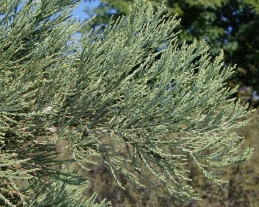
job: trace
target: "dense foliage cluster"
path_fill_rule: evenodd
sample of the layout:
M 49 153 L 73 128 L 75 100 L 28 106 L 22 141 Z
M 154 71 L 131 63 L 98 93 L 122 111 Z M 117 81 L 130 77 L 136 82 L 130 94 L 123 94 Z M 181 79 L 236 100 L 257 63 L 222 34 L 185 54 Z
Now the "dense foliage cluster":
M 88 199 L 80 197 L 87 186 L 88 179 L 84 178 L 80 172 L 76 173 L 73 164 L 77 163 L 84 169 L 88 169 L 97 157 L 105 165 L 120 187 L 125 188 L 117 176 L 120 175 L 141 186 L 146 185 L 138 178 L 146 178 L 147 183 L 162 185 L 173 197 L 186 201 L 200 198 L 190 185 L 191 180 L 188 176 L 188 160 L 192 160 L 207 178 L 218 184 L 226 183 L 218 172 L 219 168 L 242 162 L 250 158 L 253 150 L 248 147 L 242 150 L 243 138 L 231 131 L 247 124 L 247 120 L 239 120 L 249 113 L 247 107 L 229 98 L 236 90 L 225 86 L 224 81 L 232 75 L 234 68 L 224 68 L 223 52 L 211 62 L 208 45 L 203 41 L 185 42 L 179 47 L 177 35 L 174 31 L 179 21 L 165 13 L 164 4 L 154 11 L 151 5 L 143 0 L 137 0 L 131 8 L 128 16 L 119 18 L 103 29 L 93 30 L 77 38 L 74 33 L 82 29 L 81 24 L 69 16 L 78 0 L 0 0 L 0 115 L 0 205 L 15 206 L 92 206 L 104 207 L 109 206 L 109 202 L 102 201 L 95 205 L 95 193 Z M 57 145 L 64 141 L 71 150 L 72 156 L 69 160 L 59 159 Z

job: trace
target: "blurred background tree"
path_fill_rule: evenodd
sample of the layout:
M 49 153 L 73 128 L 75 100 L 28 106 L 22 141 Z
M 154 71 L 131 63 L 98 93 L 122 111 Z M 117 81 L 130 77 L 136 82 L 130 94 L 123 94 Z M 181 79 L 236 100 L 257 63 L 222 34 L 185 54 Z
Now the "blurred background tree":
M 220 50 L 224 48 L 224 60 L 227 66 L 237 65 L 236 71 L 228 81 L 230 88 L 240 84 L 239 96 L 244 97 L 244 102 L 251 102 L 253 98 L 252 93 L 253 91 L 259 91 L 259 17 L 259 4 L 257 0 L 200 0 L 196 1 L 192 0 L 164 0 L 169 13 L 173 15 L 177 14 L 181 19 L 180 25 L 176 29 L 176 31 L 182 30 L 179 36 L 179 45 L 185 40 L 190 44 L 195 38 L 199 40 L 205 39 L 211 48 L 210 51 L 214 57 L 219 54 Z M 112 14 L 116 20 L 120 15 L 127 15 L 129 12 L 129 7 L 133 2 L 133 0 L 101 0 L 98 7 L 93 10 L 86 8 L 85 11 L 91 18 L 95 13 L 96 17 L 80 32 L 84 33 L 97 26 L 102 25 L 107 25 Z M 161 4 L 162 0 L 149 0 L 155 8 Z M 249 87 L 249 94 L 245 87 Z M 258 94 L 254 93 L 254 97 Z

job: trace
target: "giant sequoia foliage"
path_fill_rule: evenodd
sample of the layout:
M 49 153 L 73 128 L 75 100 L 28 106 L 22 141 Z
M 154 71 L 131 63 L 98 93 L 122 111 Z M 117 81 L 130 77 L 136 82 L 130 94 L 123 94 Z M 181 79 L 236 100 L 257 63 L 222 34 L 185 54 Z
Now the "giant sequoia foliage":
M 216 0 L 212 1 L 208 0 L 203 1 L 199 0 L 195 1 L 191 0 L 166 0 L 164 1 L 168 9 L 168 13 L 172 15 L 179 14 L 177 15 L 182 19 L 176 30 L 183 30 L 179 35 L 179 45 L 184 41 L 192 42 L 195 38 L 199 40 L 205 39 L 208 44 L 209 44 L 211 53 L 214 57 L 219 54 L 221 49 L 224 49 L 224 62 L 229 66 L 237 65 L 235 72 L 229 79 L 230 86 L 237 85 L 237 84 L 242 85 L 251 86 L 259 92 L 258 78 L 259 76 L 259 49 L 259 34 L 258 30 L 259 24 L 259 5 L 257 0 Z M 104 24 L 108 24 L 111 16 L 113 15 L 115 19 L 122 15 L 126 15 L 130 12 L 128 8 L 133 2 L 133 0 L 101 0 L 99 6 L 94 11 L 96 16 L 90 24 L 85 26 L 82 32 L 83 32 L 94 26 Z M 161 4 L 162 0 L 148 0 L 156 9 Z M 86 11 L 90 16 L 93 15 L 91 9 L 86 9 Z
M 73 170 L 73 165 L 67 170 L 65 163 L 77 163 L 84 168 L 90 168 L 96 158 L 100 159 L 108 168 L 120 187 L 124 188 L 116 175 L 123 175 L 130 180 L 142 186 L 146 183 L 138 183 L 138 176 L 146 177 L 149 183 L 161 183 L 171 195 L 183 200 L 199 199 L 199 195 L 189 186 L 188 169 L 186 165 L 187 158 L 191 158 L 206 177 L 219 184 L 224 182 L 216 169 L 246 160 L 253 154 L 250 148 L 242 149 L 243 138 L 229 131 L 244 125 L 248 122 L 239 120 L 248 113 L 247 106 L 243 106 L 228 97 L 236 91 L 226 87 L 223 82 L 230 77 L 235 68 L 223 68 L 223 52 L 211 62 L 208 47 L 204 41 L 195 41 L 190 44 L 184 43 L 178 47 L 177 35 L 174 31 L 179 22 L 173 17 L 165 14 L 164 4 L 155 12 L 150 4 L 142 0 L 137 0 L 131 9 L 128 16 L 119 18 L 103 29 L 101 28 L 78 37 L 72 36 L 81 28 L 80 23 L 68 16 L 78 1 L 66 0 L 35 0 L 26 1 L 0 0 L 1 11 L 0 22 L 0 76 L 1 97 L 0 108 L 0 168 L 0 204 L 10 206 L 93 206 L 96 194 L 87 200 L 77 198 L 85 189 L 87 182 L 80 173 L 76 174 Z M 72 151 L 72 160 L 63 160 L 57 159 L 56 145 L 63 139 Z M 56 128 L 57 138 L 48 134 Z M 59 170 L 53 167 L 58 164 L 63 164 Z M 110 205 L 104 201 L 96 206 Z M 148 180 L 148 174 L 152 174 L 154 179 Z M 21 186 L 19 180 L 27 182 Z

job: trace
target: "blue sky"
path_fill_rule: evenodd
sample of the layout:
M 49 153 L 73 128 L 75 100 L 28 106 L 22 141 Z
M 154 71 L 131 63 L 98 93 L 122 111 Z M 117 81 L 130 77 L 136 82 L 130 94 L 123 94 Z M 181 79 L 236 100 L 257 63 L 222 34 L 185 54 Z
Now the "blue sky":
M 95 8 L 99 5 L 100 1 L 98 0 L 92 0 L 91 3 L 89 1 L 85 2 L 85 0 L 81 0 L 80 4 L 79 5 L 72 13 L 75 17 L 77 16 L 79 20 L 83 20 L 82 21 L 87 19 L 88 17 L 86 13 L 85 14 L 84 9 L 88 6 L 91 10 Z

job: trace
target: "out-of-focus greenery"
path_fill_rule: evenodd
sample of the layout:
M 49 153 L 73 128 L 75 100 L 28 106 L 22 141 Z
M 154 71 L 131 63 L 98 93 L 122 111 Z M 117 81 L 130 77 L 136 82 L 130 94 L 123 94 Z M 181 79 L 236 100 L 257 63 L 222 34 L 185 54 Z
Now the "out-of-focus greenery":
M 165 0 L 165 4 L 170 14 L 177 14 L 181 19 L 180 25 L 175 30 L 182 30 L 179 36 L 179 41 L 180 45 L 186 39 L 190 44 L 195 38 L 199 40 L 205 39 L 211 48 L 210 52 L 215 56 L 219 53 L 222 48 L 224 49 L 224 60 L 227 65 L 237 64 L 237 69 L 229 81 L 230 86 L 238 85 L 252 86 L 254 90 L 259 91 L 259 29 L 259 4 L 257 0 L 195 0 Z M 110 17 L 113 15 L 115 20 L 122 15 L 127 15 L 129 12 L 129 6 L 132 4 L 133 0 L 101 0 L 98 7 L 92 11 L 87 7 L 85 11 L 92 17 L 95 12 L 96 16 L 81 32 L 86 32 L 92 27 L 99 25 L 106 24 L 110 21 Z M 148 0 L 155 8 L 159 5 L 161 5 L 162 0 Z

